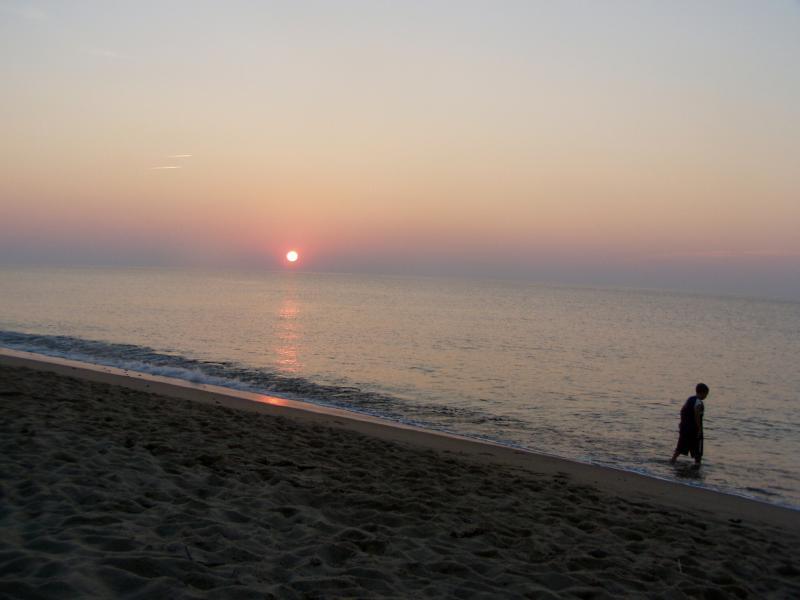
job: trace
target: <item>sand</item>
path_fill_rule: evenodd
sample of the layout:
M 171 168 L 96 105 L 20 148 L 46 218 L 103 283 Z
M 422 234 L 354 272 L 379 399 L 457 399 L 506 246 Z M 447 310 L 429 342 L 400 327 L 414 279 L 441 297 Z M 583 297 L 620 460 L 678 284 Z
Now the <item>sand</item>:
M 290 403 L 258 403 L 198 389 L 33 362 L 31 371 L 4 356 L 0 368 L 0 598 L 412 598 L 800 597 L 800 513 L 747 500 L 576 463 L 343 416 L 340 412 L 305 411 Z

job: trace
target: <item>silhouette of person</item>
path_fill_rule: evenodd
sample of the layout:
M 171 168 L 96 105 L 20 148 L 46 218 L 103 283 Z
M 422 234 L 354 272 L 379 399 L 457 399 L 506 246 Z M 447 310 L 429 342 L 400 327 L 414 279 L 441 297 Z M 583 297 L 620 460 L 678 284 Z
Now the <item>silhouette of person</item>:
M 698 383 L 696 387 L 696 395 L 688 398 L 681 409 L 680 416 L 679 439 L 670 463 L 674 465 L 679 455 L 689 454 L 695 460 L 695 467 L 700 468 L 703 452 L 703 427 L 704 401 L 709 393 L 709 388 L 703 383 Z

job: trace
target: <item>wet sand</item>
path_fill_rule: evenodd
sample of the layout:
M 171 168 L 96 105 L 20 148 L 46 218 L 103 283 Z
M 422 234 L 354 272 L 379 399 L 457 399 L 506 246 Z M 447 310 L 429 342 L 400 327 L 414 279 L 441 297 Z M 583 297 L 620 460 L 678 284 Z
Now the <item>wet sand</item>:
M 14 598 L 114 597 L 123 598 L 394 598 L 703 597 L 800 597 L 800 512 L 610 470 L 326 412 L 305 411 L 290 403 L 258 403 L 213 392 L 105 373 L 5 358 L 0 363 L 0 596 Z

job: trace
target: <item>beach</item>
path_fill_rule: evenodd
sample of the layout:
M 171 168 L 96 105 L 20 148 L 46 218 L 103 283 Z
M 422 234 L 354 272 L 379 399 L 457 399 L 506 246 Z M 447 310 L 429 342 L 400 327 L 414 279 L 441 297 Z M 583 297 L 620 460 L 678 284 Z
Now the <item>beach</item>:
M 170 385 L 156 379 L 0 355 L 0 596 L 15 598 L 412 598 L 800 597 L 800 512 L 623 472 L 322 410 L 301 410 L 298 403 L 256 402 L 198 387 Z

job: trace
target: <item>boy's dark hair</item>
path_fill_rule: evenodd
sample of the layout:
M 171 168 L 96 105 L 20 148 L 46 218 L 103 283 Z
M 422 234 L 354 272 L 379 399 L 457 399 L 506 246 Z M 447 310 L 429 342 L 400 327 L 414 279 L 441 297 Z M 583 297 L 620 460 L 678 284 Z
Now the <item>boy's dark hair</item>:
M 709 390 L 708 386 L 706 384 L 702 383 L 698 383 L 696 386 L 696 392 L 698 395 L 701 394 L 708 394 Z

